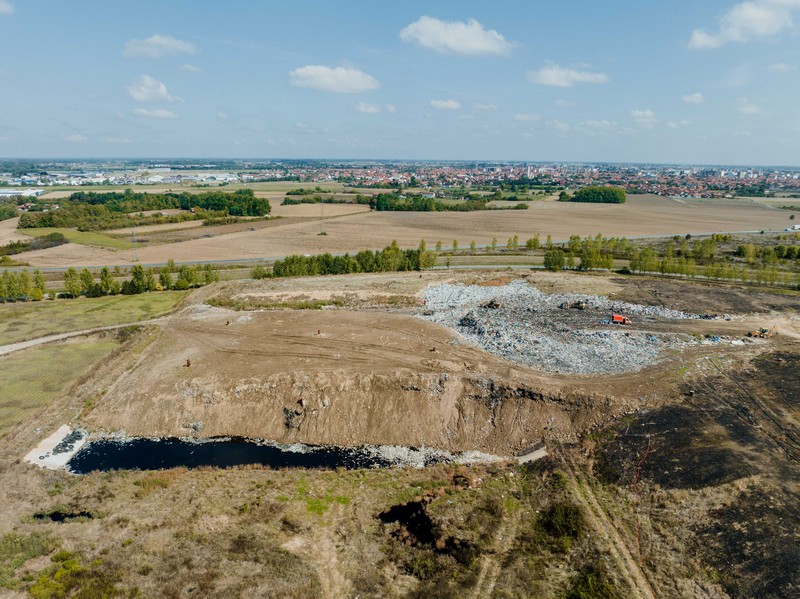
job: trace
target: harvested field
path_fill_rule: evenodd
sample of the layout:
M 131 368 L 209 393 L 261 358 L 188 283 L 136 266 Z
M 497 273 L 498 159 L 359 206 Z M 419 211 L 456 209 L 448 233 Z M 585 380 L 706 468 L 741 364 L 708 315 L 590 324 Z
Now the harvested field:
M 29 239 L 17 231 L 17 225 L 19 221 L 19 217 L 17 217 L 0 221 L 0 245 L 5 245 L 14 241 L 26 241 Z
M 280 202 L 273 201 L 271 214 L 276 216 L 313 218 L 320 219 L 369 212 L 371 208 L 367 205 L 351 204 L 312 204 L 280 205 Z
M 324 225 L 326 235 L 320 236 L 319 219 L 297 222 L 278 221 L 279 225 L 262 230 L 235 232 L 217 237 L 196 239 L 163 247 L 146 247 L 139 250 L 140 261 L 147 263 L 160 263 L 171 257 L 177 261 L 193 261 L 274 257 L 296 254 L 334 252 L 355 252 L 364 248 L 380 249 L 394 239 L 403 247 L 416 247 L 423 237 L 431 248 L 440 240 L 448 246 L 456 238 L 464 248 L 472 241 L 485 246 L 495 237 L 501 243 L 517 234 L 522 242 L 537 231 L 543 238 L 550 233 L 554 239 L 567 239 L 570 235 L 653 236 L 709 232 L 726 232 L 785 228 L 784 213 L 745 200 L 685 200 L 680 202 L 655 196 L 632 196 L 626 205 L 612 205 L 548 202 L 532 202 L 529 211 L 486 211 L 459 213 L 367 212 L 326 219 Z M 119 262 L 119 258 L 98 260 L 99 256 L 88 255 L 82 260 L 47 250 L 20 255 L 20 259 L 38 266 L 95 265 Z M 311 214 L 318 215 L 319 206 L 311 206 Z

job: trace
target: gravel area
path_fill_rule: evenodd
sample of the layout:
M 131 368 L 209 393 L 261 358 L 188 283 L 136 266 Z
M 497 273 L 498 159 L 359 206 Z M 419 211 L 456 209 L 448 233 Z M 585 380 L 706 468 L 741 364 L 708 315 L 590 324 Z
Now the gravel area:
M 696 343 L 693 337 L 683 334 L 652 333 L 609 323 L 612 312 L 632 317 L 637 323 L 701 318 L 701 316 L 655 306 L 647 306 L 613 301 L 601 296 L 564 293 L 545 294 L 520 279 L 503 286 L 495 287 L 487 286 L 442 284 L 429 287 L 423 293 L 426 310 L 417 316 L 450 327 L 469 342 L 493 354 L 551 373 L 588 375 L 637 371 L 656 362 L 664 351 Z

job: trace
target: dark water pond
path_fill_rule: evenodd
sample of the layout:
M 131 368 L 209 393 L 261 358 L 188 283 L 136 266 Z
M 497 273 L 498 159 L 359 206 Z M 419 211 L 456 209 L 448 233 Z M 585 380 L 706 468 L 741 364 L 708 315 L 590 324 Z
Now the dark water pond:
M 74 455 L 67 465 L 71 472 L 81 474 L 97 471 L 129 469 L 153 470 L 180 467 L 194 468 L 203 466 L 226 467 L 254 464 L 266 465 L 272 468 L 309 468 L 332 469 L 385 468 L 399 465 L 396 461 L 388 459 L 367 448 L 348 448 L 298 445 L 288 446 L 264 443 L 242 438 L 229 438 L 199 442 L 174 438 L 160 439 L 137 438 L 124 440 L 103 439 L 90 442 Z M 434 456 L 428 456 L 424 461 L 426 466 L 442 460 Z

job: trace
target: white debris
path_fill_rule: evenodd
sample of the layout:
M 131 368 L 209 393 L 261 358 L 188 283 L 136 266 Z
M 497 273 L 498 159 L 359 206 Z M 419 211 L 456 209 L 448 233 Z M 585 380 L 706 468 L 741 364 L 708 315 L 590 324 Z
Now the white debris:
M 613 301 L 600 296 L 565 293 L 545 294 L 520 279 L 499 287 L 444 284 L 429 287 L 423 294 L 426 311 L 419 316 L 452 328 L 468 341 L 496 355 L 551 373 L 578 374 L 597 374 L 636 371 L 656 362 L 664 351 L 695 342 L 690 335 L 645 332 L 609 323 L 612 313 L 652 320 L 696 319 L 700 316 L 658 306 L 647 306 Z

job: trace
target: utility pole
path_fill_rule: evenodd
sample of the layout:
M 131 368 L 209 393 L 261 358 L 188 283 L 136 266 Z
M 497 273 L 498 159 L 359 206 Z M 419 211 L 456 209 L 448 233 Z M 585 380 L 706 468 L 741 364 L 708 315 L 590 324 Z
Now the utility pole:
M 131 262 L 137 262 L 138 260 L 136 245 L 135 231 L 133 228 L 131 231 Z

